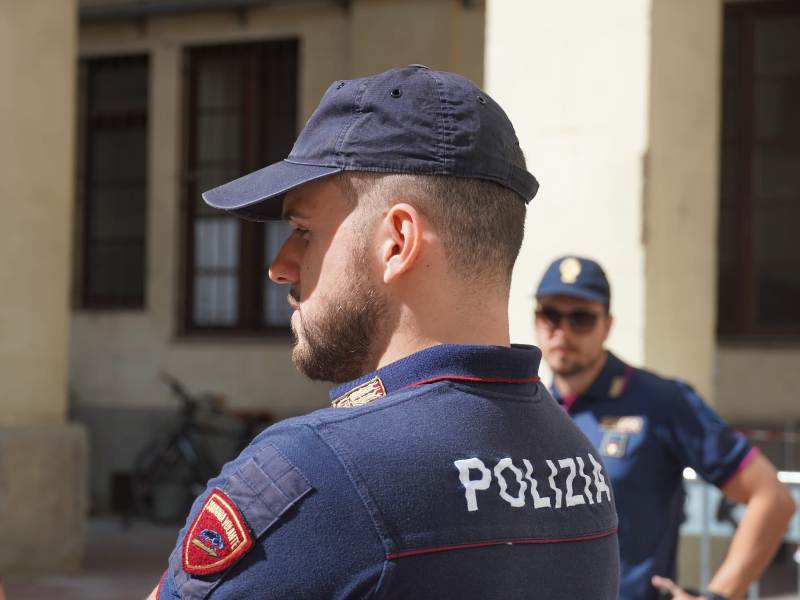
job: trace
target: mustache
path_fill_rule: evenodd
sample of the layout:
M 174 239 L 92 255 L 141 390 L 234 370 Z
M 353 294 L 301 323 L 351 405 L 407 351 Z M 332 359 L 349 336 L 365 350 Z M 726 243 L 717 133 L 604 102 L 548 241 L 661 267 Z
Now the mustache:
M 564 344 L 560 344 L 551 347 L 551 350 L 562 350 L 575 351 L 576 349 L 575 347 L 570 345 Z

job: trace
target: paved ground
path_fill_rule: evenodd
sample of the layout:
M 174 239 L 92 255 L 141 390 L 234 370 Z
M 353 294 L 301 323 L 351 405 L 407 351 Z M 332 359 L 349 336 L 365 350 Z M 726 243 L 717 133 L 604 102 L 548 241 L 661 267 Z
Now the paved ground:
M 134 521 L 127 527 L 123 527 L 120 518 L 107 517 L 91 519 L 88 526 L 88 547 L 83 571 L 73 575 L 37 577 L 10 577 L 5 580 L 7 600 L 141 600 L 147 596 L 158 581 L 165 567 L 168 556 L 176 540 L 178 527 L 157 526 L 140 521 Z
M 165 567 L 167 558 L 176 540 L 178 527 L 157 526 L 141 521 L 134 521 L 125 528 L 118 517 L 92 518 L 88 526 L 88 546 L 84 570 L 78 574 L 59 576 L 22 577 L 8 577 L 5 582 L 8 600 L 142 600 L 147 596 L 159 579 Z M 782 565 L 773 565 L 768 582 L 762 589 L 762 599 L 779 600 L 798 600 L 795 565 L 787 559 Z

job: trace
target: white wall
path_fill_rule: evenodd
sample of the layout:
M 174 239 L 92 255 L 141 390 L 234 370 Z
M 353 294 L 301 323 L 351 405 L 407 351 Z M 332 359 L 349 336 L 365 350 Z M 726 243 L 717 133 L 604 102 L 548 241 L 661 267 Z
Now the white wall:
M 595 3 L 578 0 L 488 0 L 487 5 L 487 34 L 485 67 L 487 91 L 506 109 L 517 131 L 531 171 L 542 185 L 528 212 L 525 241 L 514 273 L 510 309 L 512 339 L 519 342 L 533 342 L 530 295 L 549 262 L 562 254 L 577 253 L 595 258 L 605 267 L 612 286 L 612 311 L 618 316 L 609 346 L 623 357 L 636 363 L 643 361 L 644 293 L 644 257 L 642 245 L 642 208 L 643 162 L 647 138 L 650 16 L 648 2 Z

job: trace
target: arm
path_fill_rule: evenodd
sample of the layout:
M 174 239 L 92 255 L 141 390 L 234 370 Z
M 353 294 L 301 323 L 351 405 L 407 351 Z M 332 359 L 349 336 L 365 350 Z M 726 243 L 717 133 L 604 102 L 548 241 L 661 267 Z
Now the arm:
M 258 439 L 208 483 L 208 488 L 198 499 L 169 559 L 169 565 L 160 585 L 147 600 L 178 600 L 244 598 L 337 598 L 343 590 L 374 586 L 380 579 L 385 559 L 384 547 L 369 514 L 336 456 L 310 428 L 294 426 L 285 422 Z M 204 550 L 202 531 L 219 534 L 223 540 L 212 549 L 230 551 L 217 554 Z M 252 545 L 234 544 L 233 539 L 251 538 Z M 242 554 L 234 553 L 237 547 L 245 548 Z
M 746 512 L 735 533 L 725 559 L 708 586 L 708 590 L 731 600 L 744 598 L 751 583 L 759 578 L 770 562 L 781 541 L 786 528 L 795 510 L 795 504 L 786 487 L 777 478 L 777 474 L 771 463 L 758 453 L 751 462 L 722 487 L 723 493 L 734 501 L 747 504 Z M 662 577 L 653 577 L 653 586 L 669 591 L 675 600 L 686 600 L 700 598 L 686 593 L 670 580 Z
M 750 584 L 759 578 L 770 562 L 779 545 L 790 520 L 795 511 L 795 504 L 786 487 L 777 478 L 777 474 L 772 464 L 759 453 L 745 468 L 734 476 L 722 489 L 726 496 L 737 502 L 747 504 L 747 509 L 735 533 L 725 559 L 709 584 L 709 590 L 732 599 L 744 598 Z

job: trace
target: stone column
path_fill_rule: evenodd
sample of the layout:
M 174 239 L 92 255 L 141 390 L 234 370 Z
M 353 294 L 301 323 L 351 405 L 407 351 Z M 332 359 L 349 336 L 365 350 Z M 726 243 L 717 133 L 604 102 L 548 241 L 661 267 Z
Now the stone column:
M 85 532 L 87 439 L 83 428 L 66 422 L 68 391 L 68 337 L 74 179 L 75 83 L 77 23 L 77 0 L 0 0 L 0 152 L 0 196 L 3 205 L 0 220 L 0 461 L 0 528 L 4 537 L 0 549 L 0 573 L 57 570 L 78 567 L 83 556 Z

